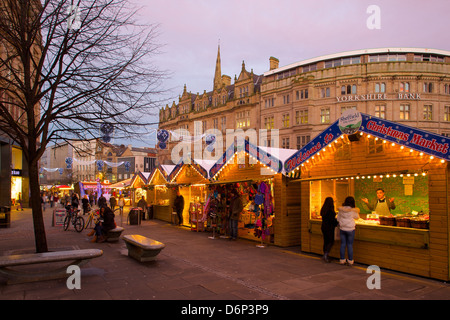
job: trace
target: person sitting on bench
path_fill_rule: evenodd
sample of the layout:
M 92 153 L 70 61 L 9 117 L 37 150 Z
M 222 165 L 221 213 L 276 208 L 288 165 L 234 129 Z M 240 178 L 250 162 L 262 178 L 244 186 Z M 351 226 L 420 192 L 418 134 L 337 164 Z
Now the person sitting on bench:
M 94 243 L 97 242 L 102 242 L 107 241 L 105 237 L 108 231 L 113 229 L 116 228 L 116 224 L 114 220 L 115 216 L 112 210 L 107 206 L 103 206 L 100 210 L 100 218 L 93 231 L 88 235 L 94 235 L 93 239 L 90 241 Z

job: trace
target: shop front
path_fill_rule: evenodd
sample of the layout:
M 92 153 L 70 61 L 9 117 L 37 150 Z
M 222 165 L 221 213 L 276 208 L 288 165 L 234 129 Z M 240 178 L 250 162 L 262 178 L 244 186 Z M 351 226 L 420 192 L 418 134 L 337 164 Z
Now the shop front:
M 354 249 L 354 258 L 356 262 L 408 273 L 448 281 L 450 276 L 449 259 L 449 221 L 448 217 L 450 176 L 448 163 L 450 159 L 449 138 L 355 112 L 348 112 L 307 145 L 286 161 L 284 167 L 288 177 L 295 178 L 288 183 L 288 188 L 301 186 L 301 227 L 300 231 L 302 251 L 323 254 L 323 243 L 320 210 L 327 197 L 333 197 L 336 210 L 348 195 L 354 197 L 361 216 L 356 222 Z M 336 241 L 331 253 L 332 257 L 339 258 L 340 241 Z
M 178 193 L 184 198 L 184 206 L 182 214 L 183 225 L 191 227 L 192 230 L 204 230 L 205 225 L 207 222 L 206 216 L 203 215 L 204 211 L 204 207 L 207 195 L 208 172 L 207 170 L 212 164 L 208 161 L 191 159 L 190 163 L 182 163 L 173 170 L 170 176 L 170 183 L 169 187 L 172 191 L 171 208 L 175 206 L 175 198 Z M 172 219 L 177 219 L 174 215 Z
M 245 146 L 240 151 L 233 143 L 224 154 L 210 170 L 210 176 L 212 181 L 209 185 L 208 202 L 215 202 L 214 208 L 217 221 L 218 233 L 228 235 L 230 231 L 228 222 L 232 193 L 237 192 L 243 202 L 244 209 L 240 216 L 238 224 L 238 237 L 257 241 L 261 247 L 270 244 L 284 246 L 295 245 L 289 240 L 287 223 L 292 222 L 288 219 L 287 206 L 289 195 L 287 195 L 285 186 L 286 178 L 282 174 L 282 162 L 280 158 L 292 154 L 295 150 L 282 150 L 280 155 L 280 149 L 270 149 L 255 146 L 245 140 Z M 207 208 L 207 215 L 212 210 Z
M 168 222 L 171 222 L 171 217 L 172 209 L 170 205 L 170 200 L 172 197 L 172 190 L 166 185 L 169 183 L 168 178 L 170 174 L 173 170 L 175 166 L 167 166 L 159 165 L 158 167 L 154 168 L 147 183 L 145 187 L 147 190 L 147 202 L 151 207 L 153 218 Z

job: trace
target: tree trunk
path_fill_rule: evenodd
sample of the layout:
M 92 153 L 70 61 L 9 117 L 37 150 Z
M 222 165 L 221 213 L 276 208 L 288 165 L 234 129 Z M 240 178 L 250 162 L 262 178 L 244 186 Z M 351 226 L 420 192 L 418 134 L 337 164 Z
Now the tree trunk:
M 41 202 L 39 182 L 39 171 L 36 163 L 30 163 L 32 161 L 29 161 L 29 171 L 30 191 L 30 200 L 32 211 L 33 221 L 35 236 L 35 245 L 37 253 L 47 252 L 48 251 L 46 235 Z

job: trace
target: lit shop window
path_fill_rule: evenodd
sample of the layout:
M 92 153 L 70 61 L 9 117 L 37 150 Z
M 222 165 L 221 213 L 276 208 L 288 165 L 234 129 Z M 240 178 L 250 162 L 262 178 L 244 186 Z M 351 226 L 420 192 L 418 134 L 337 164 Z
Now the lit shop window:
M 320 123 L 324 124 L 325 123 L 329 123 L 330 121 L 330 108 L 323 108 L 322 110 L 321 108 L 320 119 Z
M 449 122 L 450 122 L 450 106 L 444 106 L 444 121 Z
M 269 116 L 271 117 L 265 117 L 264 120 L 264 125 L 265 129 L 271 130 L 269 129 L 274 129 L 274 116 Z
M 375 107 L 375 116 L 382 119 L 386 119 L 386 106 L 382 105 L 378 105 L 376 106 Z
M 295 120 L 297 125 L 302 124 L 307 124 L 308 122 L 308 110 L 306 109 L 304 110 L 297 110 L 296 113 L 296 118 Z
M 400 120 L 410 120 L 410 105 L 400 105 L 399 114 L 399 116 Z
M 290 125 L 290 115 L 288 113 L 284 113 L 286 114 L 283 114 L 282 119 L 282 124 L 283 128 L 288 128 Z
M 433 116 L 432 111 L 432 105 L 424 105 L 423 110 L 423 120 L 432 120 Z

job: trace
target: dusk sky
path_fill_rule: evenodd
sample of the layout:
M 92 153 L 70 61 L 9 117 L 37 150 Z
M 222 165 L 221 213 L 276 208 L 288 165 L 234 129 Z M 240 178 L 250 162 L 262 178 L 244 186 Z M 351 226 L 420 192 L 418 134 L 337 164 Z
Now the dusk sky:
M 257 74 L 262 74 L 269 70 L 269 57 L 273 56 L 279 59 L 280 67 L 304 60 L 324 55 L 359 49 L 387 47 L 412 47 L 450 50 L 450 0 L 444 0 L 319 0 L 313 1 L 289 0 L 131 0 L 142 8 L 139 12 L 139 18 L 148 23 L 159 24 L 159 35 L 156 41 L 163 46 L 159 55 L 155 57 L 154 63 L 161 70 L 167 70 L 172 76 L 164 82 L 164 87 L 170 89 L 171 97 L 167 103 L 177 102 L 186 83 L 188 91 L 194 93 L 212 90 L 217 50 L 220 41 L 222 73 L 230 76 L 233 84 L 235 75 L 239 75 L 244 60 L 248 71 L 252 70 Z M 367 27 L 368 20 L 374 25 L 374 12 L 366 13 L 370 5 L 376 5 L 379 9 L 379 29 Z

